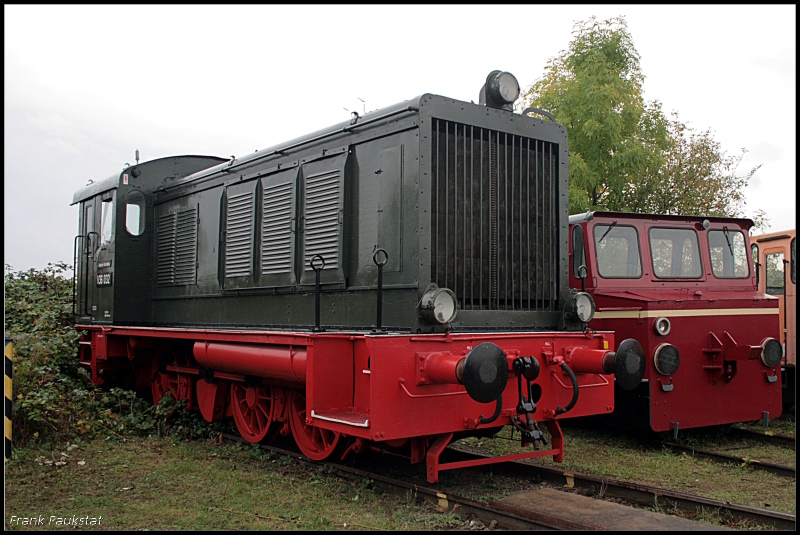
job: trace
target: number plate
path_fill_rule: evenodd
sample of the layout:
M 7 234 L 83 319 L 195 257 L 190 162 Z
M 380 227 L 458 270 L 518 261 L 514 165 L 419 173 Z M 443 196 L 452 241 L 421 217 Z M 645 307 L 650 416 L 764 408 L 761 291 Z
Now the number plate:
M 96 275 L 96 280 L 97 286 L 112 286 L 112 273 L 101 273 Z

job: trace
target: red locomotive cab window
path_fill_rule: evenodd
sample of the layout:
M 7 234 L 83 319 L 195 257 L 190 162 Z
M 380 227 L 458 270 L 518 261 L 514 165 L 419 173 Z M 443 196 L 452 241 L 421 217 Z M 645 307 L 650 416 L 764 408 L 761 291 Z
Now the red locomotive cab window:
M 749 277 L 747 254 L 744 235 L 739 231 L 732 231 L 723 226 L 723 230 L 710 230 L 708 234 L 709 250 L 713 275 L 718 278 L 745 278 Z
M 573 270 L 574 276 L 579 279 L 582 277 L 579 269 L 582 266 L 586 266 L 586 260 L 584 240 L 583 230 L 581 226 L 576 224 L 573 228 L 572 233 Z
M 697 233 L 692 229 L 668 228 L 651 228 L 649 232 L 650 247 L 652 256 L 652 263 L 655 276 L 659 278 L 700 278 L 703 274 Z
M 593 231 L 597 269 L 600 276 L 604 278 L 641 278 L 642 270 L 638 233 L 635 227 L 623 225 L 617 225 L 615 221 L 608 225 L 597 224 L 593 227 Z

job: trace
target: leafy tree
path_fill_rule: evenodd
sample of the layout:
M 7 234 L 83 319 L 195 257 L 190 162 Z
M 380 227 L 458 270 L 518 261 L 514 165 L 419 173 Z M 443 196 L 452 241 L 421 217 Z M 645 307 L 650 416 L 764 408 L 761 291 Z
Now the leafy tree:
M 550 111 L 567 129 L 569 140 L 569 184 L 570 214 L 595 209 L 647 213 L 744 217 L 744 189 L 760 165 L 740 175 L 737 171 L 747 149 L 736 156 L 728 155 L 713 137 L 710 130 L 697 131 L 679 120 L 677 112 L 669 121 L 664 115 L 659 101 L 645 102 L 642 96 L 643 75 L 639 63 L 640 57 L 634 46 L 623 16 L 600 22 L 593 16 L 587 21 L 576 23 L 570 48 L 549 61 L 543 78 L 534 83 L 525 94 L 525 104 Z M 766 228 L 770 224 L 762 210 L 754 215 L 755 228 Z
M 670 146 L 664 153 L 665 164 L 654 173 L 647 173 L 632 177 L 623 192 L 623 205 L 631 212 L 685 215 L 706 215 L 744 217 L 745 200 L 743 190 L 760 165 L 753 168 L 741 175 L 737 174 L 738 167 L 747 151 L 743 148 L 738 156 L 728 155 L 713 137 L 709 129 L 700 132 L 686 125 L 678 119 L 678 114 L 674 112 L 669 124 Z M 757 214 L 755 221 L 757 226 L 768 225 L 764 216 Z
M 643 77 L 639 63 L 639 54 L 635 49 L 624 19 L 620 17 L 601 22 L 594 17 L 587 21 L 576 23 L 570 48 L 549 61 L 543 78 L 533 84 L 524 95 L 526 104 L 550 111 L 566 128 L 569 136 L 570 212 L 575 213 L 591 209 L 625 210 L 625 190 L 632 178 L 655 173 L 664 164 L 664 152 L 669 146 L 668 123 L 658 101 L 647 103 L 642 96 Z

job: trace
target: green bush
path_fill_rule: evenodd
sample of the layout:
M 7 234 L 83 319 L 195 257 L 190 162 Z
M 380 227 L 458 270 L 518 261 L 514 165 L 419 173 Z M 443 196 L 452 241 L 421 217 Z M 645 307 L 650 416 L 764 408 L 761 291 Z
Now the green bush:
M 43 271 L 32 269 L 15 273 L 6 264 L 4 279 L 5 309 L 5 336 L 13 340 L 14 353 L 13 374 L 13 407 L 12 438 L 14 447 L 22 447 L 32 440 L 43 444 L 54 443 L 94 434 L 133 435 L 170 435 L 186 438 L 208 435 L 221 427 L 208 425 L 197 413 L 190 413 L 170 396 L 164 396 L 157 408 L 148 400 L 137 397 L 136 392 L 119 388 L 98 388 L 91 383 L 89 373 L 79 365 L 78 344 L 81 333 L 74 329 L 72 312 L 73 294 L 72 267 L 64 263 L 49 264 Z
M 61 274 L 71 271 L 71 267 L 63 263 L 49 264 L 42 272 L 34 269 L 13 273 L 7 264 L 4 277 L 5 337 L 12 339 L 14 351 L 13 376 L 13 416 L 12 429 L 14 445 L 22 445 L 32 438 L 45 440 L 55 438 L 74 430 L 77 418 L 72 409 L 73 399 L 87 393 L 79 369 L 77 355 L 77 342 L 81 335 L 71 327 L 73 282 Z

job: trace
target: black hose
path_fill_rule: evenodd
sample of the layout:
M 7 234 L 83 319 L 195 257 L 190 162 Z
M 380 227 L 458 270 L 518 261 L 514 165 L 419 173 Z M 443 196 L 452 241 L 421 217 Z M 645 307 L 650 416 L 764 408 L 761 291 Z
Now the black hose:
M 578 399 L 579 391 L 577 379 L 572 371 L 565 362 L 561 362 L 561 367 L 569 376 L 573 386 L 573 397 L 571 401 L 565 408 L 557 407 L 556 411 L 556 415 L 565 413 L 572 409 L 576 403 Z
M 500 395 L 497 400 L 497 402 L 494 414 L 490 418 L 485 418 L 481 415 L 479 418 L 479 424 L 487 424 L 492 422 L 496 420 L 499 416 L 501 412 L 502 408 L 502 395 Z

